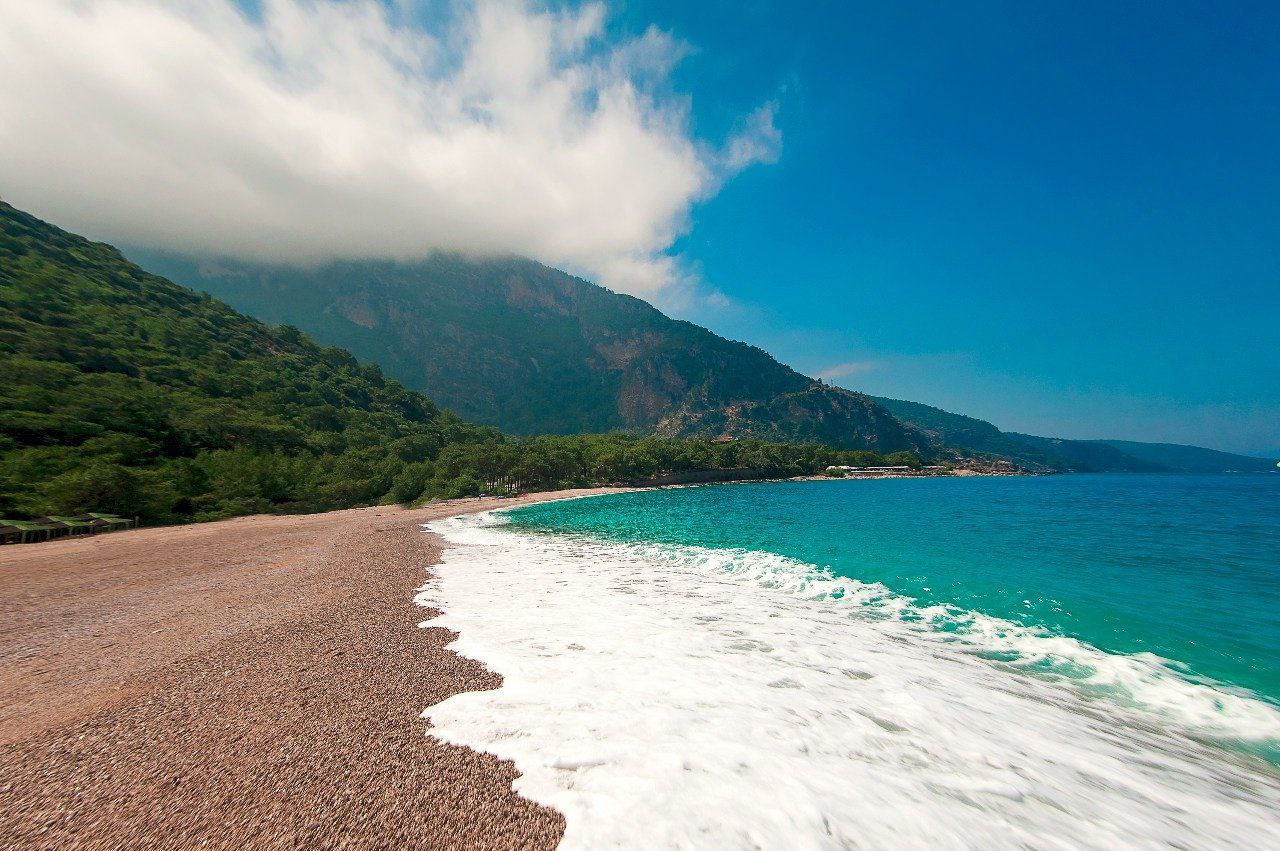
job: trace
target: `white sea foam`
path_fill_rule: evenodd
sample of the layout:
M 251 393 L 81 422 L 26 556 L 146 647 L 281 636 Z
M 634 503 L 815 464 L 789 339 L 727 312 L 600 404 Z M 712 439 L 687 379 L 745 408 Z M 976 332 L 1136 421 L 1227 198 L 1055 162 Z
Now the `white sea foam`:
M 566 814 L 565 848 L 707 848 L 1280 847 L 1280 779 L 1272 769 L 1201 741 L 1210 738 L 1253 740 L 1277 736 L 1280 715 L 1266 703 L 1180 679 L 1157 658 L 1112 656 L 1077 642 L 942 607 L 921 608 L 881 587 L 838 578 L 776 555 L 679 547 L 617 545 L 591 539 L 513 532 L 498 515 L 481 515 L 438 522 L 430 526 L 454 544 L 418 599 L 446 611 L 430 623 L 459 631 L 455 649 L 504 675 L 502 689 L 458 695 L 426 711 L 436 736 L 516 761 L 519 792 Z M 1042 672 L 1029 677 L 1010 666 Z

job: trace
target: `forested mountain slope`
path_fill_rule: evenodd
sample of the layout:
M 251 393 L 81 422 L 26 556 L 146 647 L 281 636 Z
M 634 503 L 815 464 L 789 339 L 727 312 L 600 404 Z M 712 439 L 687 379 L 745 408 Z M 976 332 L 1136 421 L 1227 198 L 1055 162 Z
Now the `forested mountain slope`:
M 725 339 L 699 326 L 670 318 L 642 300 L 616 293 L 532 261 L 514 258 L 484 260 L 440 253 L 418 263 L 340 262 L 309 269 L 194 260 L 134 251 L 142 264 L 197 289 L 206 290 L 265 322 L 294 324 L 322 341 L 344 347 L 465 418 L 521 434 L 623 431 L 670 436 L 736 437 L 818 441 L 834 447 L 885 451 L 921 449 L 925 441 L 864 395 L 821 384 L 786 367 L 758 348 Z
M 0 514 L 27 517 L 98 510 L 139 517 L 145 522 L 181 522 L 257 512 L 315 510 L 434 496 L 466 496 L 488 491 L 537 489 L 700 473 L 790 475 L 809 473 L 856 458 L 818 445 L 599 435 L 512 440 L 493 428 L 471 426 L 339 348 L 321 348 L 294 327 L 268 327 L 221 302 L 141 270 L 112 247 L 71 234 L 0 202 Z
M 1175 468 L 1181 472 L 1196 473 L 1241 472 L 1269 472 L 1276 469 L 1277 458 L 1268 459 L 1230 453 L 1188 445 L 1111 440 L 1105 440 L 1107 444 L 1133 457 Z
M 213 299 L 141 270 L 110 246 L 84 240 L 0 202 L 0 478 L 0 499 L 26 514 L 91 507 L 166 519 L 239 513 L 284 505 L 313 509 L 353 504 L 384 495 L 404 462 L 426 456 L 445 444 L 482 439 L 497 432 L 476 429 L 337 348 L 322 348 L 293 328 L 270 328 Z
M 1078 440 L 1042 437 L 1002 431 L 991 423 L 919 403 L 878 397 L 877 401 L 900 419 L 925 433 L 936 448 L 949 447 L 963 452 L 1003 457 L 1032 469 L 1083 472 L 1165 472 L 1188 473 L 1266 472 L 1274 469 L 1275 461 L 1183 445 L 1111 440 Z
M 1064 460 L 1053 453 L 1038 449 L 1001 431 L 992 423 L 920 403 L 877 397 L 876 401 L 902 421 L 911 425 L 927 435 L 933 446 L 947 446 L 970 453 L 996 456 L 1016 461 L 1033 469 L 1057 470 Z
M 1142 469 L 1192 474 L 1208 474 L 1242 472 L 1270 472 L 1276 469 L 1276 460 L 1241 455 L 1188 445 L 1115 440 L 1059 440 L 1012 433 L 1015 438 L 1037 445 L 1051 446 L 1057 451 L 1078 464 L 1118 452 L 1135 471 Z

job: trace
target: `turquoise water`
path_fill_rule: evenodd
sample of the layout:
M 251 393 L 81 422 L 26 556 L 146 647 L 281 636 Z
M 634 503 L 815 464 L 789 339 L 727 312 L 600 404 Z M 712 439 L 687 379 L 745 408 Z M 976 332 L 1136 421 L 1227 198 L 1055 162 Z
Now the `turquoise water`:
M 459 695 L 429 709 L 433 735 L 513 761 L 521 774 L 516 791 L 566 814 L 565 848 L 635 847 L 748 848 L 1280 848 L 1280 477 L 1062 476 L 758 483 L 599 496 L 440 520 L 429 527 L 451 544 L 418 601 L 446 613 L 437 623 L 458 633 L 455 649 L 503 675 L 502 688 Z
M 766 483 L 662 490 L 535 505 L 508 513 L 514 527 L 528 531 L 567 532 L 623 543 L 640 542 L 773 553 L 862 583 L 885 586 L 885 596 L 869 598 L 868 607 L 885 607 L 885 599 L 909 598 L 910 606 L 893 608 L 894 616 L 942 632 L 996 637 L 975 651 L 1030 672 L 1077 679 L 1120 700 L 1128 694 L 1123 684 L 1096 683 L 1095 671 L 1070 654 L 1029 652 L 1027 642 L 1001 642 L 1011 623 L 1040 638 L 1071 637 L 1113 655 L 1154 654 L 1153 664 L 1177 679 L 1280 706 L 1280 476 L 1075 476 L 1010 478 L 950 478 Z M 1263 754 L 1276 761 L 1276 742 L 1261 745 Z

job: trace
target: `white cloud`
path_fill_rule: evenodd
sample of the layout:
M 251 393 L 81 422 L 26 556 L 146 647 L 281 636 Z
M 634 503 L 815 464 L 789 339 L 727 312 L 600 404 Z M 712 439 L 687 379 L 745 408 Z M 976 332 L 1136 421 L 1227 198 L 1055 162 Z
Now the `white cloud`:
M 851 361 L 842 363 L 834 364 L 816 372 L 814 377 L 829 381 L 834 381 L 858 375 L 865 374 L 875 369 L 876 365 L 874 361 Z
M 609 42 L 599 4 L 571 11 L 538 9 L 521 0 L 481 0 L 454 6 L 444 22 L 425 27 L 412 3 L 264 0 L 260 16 L 249 16 L 229 0 L 0 0 L 0 190 L 7 200 L 60 224 L 111 241 L 173 249 L 305 262 L 337 257 L 420 256 L 435 248 L 519 253 L 582 273 L 619 290 L 650 295 L 683 279 L 669 248 L 688 223 L 690 210 L 736 170 L 776 159 L 780 139 L 770 104 L 745 119 L 742 130 L 718 149 L 690 136 L 686 99 L 667 92 L 669 71 L 689 49 L 655 28 L 631 40 Z
M 777 103 L 771 102 L 756 109 L 745 121 L 741 129 L 731 137 L 725 147 L 723 162 L 729 170 L 736 171 L 757 163 L 772 163 L 777 161 L 781 151 L 781 133 L 774 123 L 777 107 Z

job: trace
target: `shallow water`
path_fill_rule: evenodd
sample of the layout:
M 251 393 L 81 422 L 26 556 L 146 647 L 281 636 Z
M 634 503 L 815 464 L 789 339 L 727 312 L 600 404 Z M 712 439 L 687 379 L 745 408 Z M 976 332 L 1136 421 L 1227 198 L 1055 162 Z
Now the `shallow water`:
M 1267 478 L 1077 477 L 1027 479 L 849 481 L 728 486 L 628 494 L 547 504 L 431 525 L 456 543 L 422 598 L 447 610 L 439 623 L 461 631 L 457 648 L 504 675 L 502 690 L 458 696 L 428 711 L 439 736 L 517 760 L 519 791 L 567 814 L 566 847 L 1041 847 L 1274 846 L 1280 842 L 1280 779 L 1272 762 L 1280 736 L 1280 712 L 1273 700 L 1275 622 L 1278 483 Z

